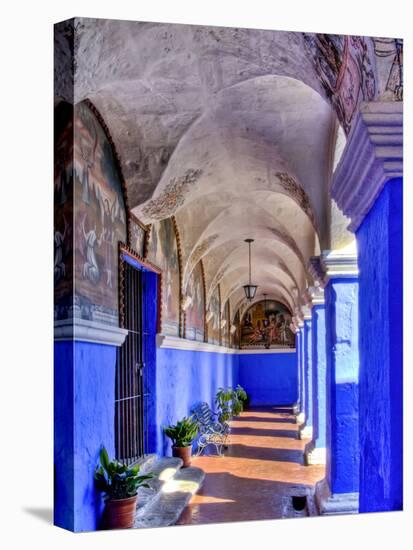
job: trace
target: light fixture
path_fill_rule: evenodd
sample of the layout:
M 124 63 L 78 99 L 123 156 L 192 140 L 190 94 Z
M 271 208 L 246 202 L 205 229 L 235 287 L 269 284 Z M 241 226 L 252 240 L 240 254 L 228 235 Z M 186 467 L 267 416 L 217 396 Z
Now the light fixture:
M 245 294 L 247 300 L 252 301 L 254 298 L 256 293 L 257 287 L 257 285 L 255 285 L 251 284 L 251 243 L 255 240 L 251 239 L 244 239 L 246 240 L 244 241 L 248 243 L 249 251 L 249 284 L 243 286 Z

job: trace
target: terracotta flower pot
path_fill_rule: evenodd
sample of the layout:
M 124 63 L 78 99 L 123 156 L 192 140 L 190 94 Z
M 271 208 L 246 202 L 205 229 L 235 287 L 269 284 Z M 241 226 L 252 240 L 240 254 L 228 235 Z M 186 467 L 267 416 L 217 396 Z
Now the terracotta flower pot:
M 177 447 L 173 446 L 172 449 L 172 453 L 174 457 L 182 458 L 183 462 L 183 467 L 188 467 L 191 465 L 192 447 L 193 446 L 181 447 Z
M 128 498 L 113 500 L 110 499 L 106 501 L 105 516 L 105 525 L 107 529 L 116 529 L 129 528 L 133 527 L 136 513 L 137 495 Z

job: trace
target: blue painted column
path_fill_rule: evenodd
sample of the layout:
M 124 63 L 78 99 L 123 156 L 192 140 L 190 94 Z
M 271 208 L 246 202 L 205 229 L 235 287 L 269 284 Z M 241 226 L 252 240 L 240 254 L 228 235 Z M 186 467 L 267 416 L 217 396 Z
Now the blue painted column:
M 327 272 L 328 282 L 325 288 L 327 369 L 327 430 L 326 434 L 327 452 L 326 477 L 328 494 L 321 498 L 321 513 L 353 513 L 358 511 L 359 472 L 360 457 L 359 438 L 359 396 L 358 385 L 359 381 L 358 320 L 358 280 L 357 259 L 355 253 L 331 252 L 322 257 Z
M 304 326 L 302 321 L 297 320 L 297 327 L 298 327 L 296 335 L 297 355 L 298 366 L 299 380 L 299 392 L 298 413 L 296 416 L 296 422 L 301 425 L 305 420 L 305 410 L 306 388 L 306 382 L 304 372 L 304 359 L 305 355 L 304 346 Z
M 359 396 L 360 408 L 360 463 L 359 510 L 365 512 L 403 509 L 403 443 L 402 439 L 403 423 L 402 413 L 403 399 L 402 347 L 403 343 L 403 274 L 402 228 L 403 222 L 403 103 L 397 95 L 392 101 L 361 102 L 340 161 L 336 168 L 331 186 L 332 197 L 349 222 L 348 229 L 357 235 L 360 276 L 359 282 L 360 348 Z
M 402 177 L 387 182 L 373 206 L 356 232 L 359 251 L 360 283 L 360 393 L 360 433 L 361 455 L 360 480 L 360 512 L 370 512 L 403 509 L 403 332 L 402 328 L 403 310 L 403 259 L 402 232 L 403 226 Z
M 312 331 L 311 314 L 310 310 L 306 306 L 304 314 L 303 339 L 304 343 L 303 350 L 303 370 L 305 386 L 305 402 L 304 406 L 305 420 L 299 430 L 299 435 L 300 439 L 312 438 L 313 424 L 313 386 L 312 382 L 313 378 L 312 351 Z
M 297 379 L 297 401 L 293 405 L 293 412 L 296 416 L 300 413 L 301 393 L 301 384 L 302 386 L 300 367 L 300 341 L 299 343 L 300 337 L 299 332 L 294 322 L 293 323 L 292 329 L 295 335 L 296 357 Z
M 115 378 L 117 347 L 124 339 L 126 332 L 116 327 L 104 326 L 90 321 L 76 320 L 75 333 L 72 322 L 62 322 L 55 326 L 54 365 L 54 394 L 55 400 L 54 427 L 54 521 L 56 525 L 74 531 L 91 531 L 99 528 L 104 506 L 102 496 L 95 488 L 93 474 L 98 463 L 100 449 L 103 444 L 107 448 L 109 455 L 113 457 L 115 452 L 114 421 Z
M 313 433 L 311 442 L 306 446 L 305 455 L 307 464 L 325 464 L 326 460 L 326 423 L 327 419 L 326 402 L 327 385 L 326 374 L 327 365 L 326 348 L 326 328 L 325 317 L 324 290 L 319 287 L 313 289 L 311 296 L 312 298 L 312 336 L 313 392 Z

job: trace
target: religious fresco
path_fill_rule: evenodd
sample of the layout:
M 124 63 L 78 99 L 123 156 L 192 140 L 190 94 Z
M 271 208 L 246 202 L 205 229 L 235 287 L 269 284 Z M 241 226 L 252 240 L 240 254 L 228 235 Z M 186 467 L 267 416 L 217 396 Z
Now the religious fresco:
M 144 228 L 132 214 L 129 219 L 130 243 L 131 248 L 136 252 L 139 256 L 144 257 L 145 253 L 145 241 L 147 232 Z
M 379 99 L 384 100 L 390 100 L 403 101 L 403 40 L 384 37 L 377 37 L 373 39 L 375 53 L 378 59 L 378 62 L 384 60 L 388 76 L 384 92 Z
M 192 272 L 188 283 L 186 295 L 191 298 L 191 302 L 185 313 L 185 338 L 192 340 L 204 341 L 204 288 L 201 262 L 198 262 Z
M 229 347 L 230 345 L 230 328 L 231 324 L 230 313 L 230 304 L 228 299 L 223 309 L 221 323 L 221 345 Z
M 74 237 L 75 251 L 74 273 L 75 281 L 74 316 L 99 322 L 118 325 L 118 241 L 126 242 L 126 218 L 121 179 L 114 154 L 110 142 L 96 116 L 87 104 L 81 103 L 75 106 L 74 131 L 74 221 L 75 233 Z
M 73 107 L 67 103 L 61 102 L 55 112 L 55 132 L 54 153 L 55 157 L 54 170 L 54 300 L 54 316 L 56 320 L 66 318 L 72 314 L 73 302 Z
M 172 218 L 168 218 L 159 222 L 155 222 L 151 226 L 147 255 L 147 259 L 162 270 L 162 323 L 161 332 L 164 334 L 179 336 L 179 314 L 180 282 L 178 252 L 174 226 Z
M 219 285 L 217 285 L 210 299 L 208 308 L 207 309 L 207 318 L 208 322 L 207 326 L 208 342 L 218 345 L 220 344 L 220 300 Z
M 235 348 L 239 348 L 240 344 L 240 311 L 238 310 L 235 315 L 230 330 L 230 341 L 231 347 Z
M 303 33 L 305 46 L 312 59 L 314 67 L 327 96 L 334 108 L 346 134 L 350 131 L 352 119 L 360 101 L 370 101 L 375 99 L 376 93 L 375 76 L 371 59 L 374 54 L 369 48 L 369 39 L 361 36 L 355 36 Z
M 292 321 L 291 314 L 285 306 L 278 301 L 270 300 L 256 302 L 247 310 L 241 321 L 241 348 L 264 348 L 268 349 L 272 347 L 294 347 L 295 343 L 295 337 L 289 327 Z

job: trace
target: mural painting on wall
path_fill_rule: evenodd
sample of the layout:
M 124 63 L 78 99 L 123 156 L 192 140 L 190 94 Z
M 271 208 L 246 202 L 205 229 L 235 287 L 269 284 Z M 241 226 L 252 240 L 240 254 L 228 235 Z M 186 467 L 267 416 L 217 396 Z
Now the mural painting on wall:
M 54 314 L 55 320 L 67 318 L 71 314 L 73 306 L 73 107 L 67 103 L 61 102 L 55 112 L 55 137 L 54 152 L 55 156 L 54 169 L 54 293 L 55 299 Z
M 240 314 L 239 310 L 238 310 L 235 315 L 233 321 L 233 325 L 232 323 L 230 331 L 231 339 L 231 347 L 238 348 L 239 348 L 240 344 Z
M 248 348 L 263 347 L 268 349 L 272 347 L 294 347 L 295 343 L 295 337 L 289 327 L 292 320 L 291 315 L 287 308 L 282 304 L 273 300 L 267 300 L 253 304 L 246 312 L 241 321 L 241 348 Z
M 318 76 L 328 98 L 331 102 L 347 135 L 351 127 L 351 122 L 360 100 L 370 101 L 374 99 L 376 94 L 375 76 L 370 57 L 375 53 L 369 49 L 369 40 L 361 36 L 353 36 L 304 33 L 304 40 L 307 51 L 311 57 Z
M 230 304 L 228 299 L 223 309 L 222 315 L 221 326 L 221 342 L 223 346 L 230 347 Z
M 209 305 L 207 309 L 207 313 L 208 327 L 207 329 L 208 333 L 208 342 L 214 344 L 219 345 L 220 341 L 220 306 L 219 285 L 217 285 L 210 299 Z
M 75 108 L 74 151 L 74 197 L 75 211 L 74 215 L 75 229 L 75 297 L 74 301 L 75 317 L 111 324 L 118 324 L 118 241 L 126 242 L 126 218 L 121 179 L 110 143 L 96 116 L 85 103 L 80 103 Z
M 145 249 L 144 251 L 145 245 L 146 231 L 144 228 L 135 217 L 136 216 L 131 215 L 129 219 L 130 241 L 131 247 L 139 256 L 144 257 Z
M 186 293 L 191 299 L 191 303 L 185 313 L 185 337 L 191 340 L 204 341 L 204 289 L 201 263 L 198 261 L 190 276 Z
M 178 252 L 173 222 L 171 218 L 166 219 L 152 224 L 151 228 L 147 254 L 147 259 L 162 270 L 162 325 L 161 330 L 163 334 L 179 336 L 179 312 L 180 282 Z

